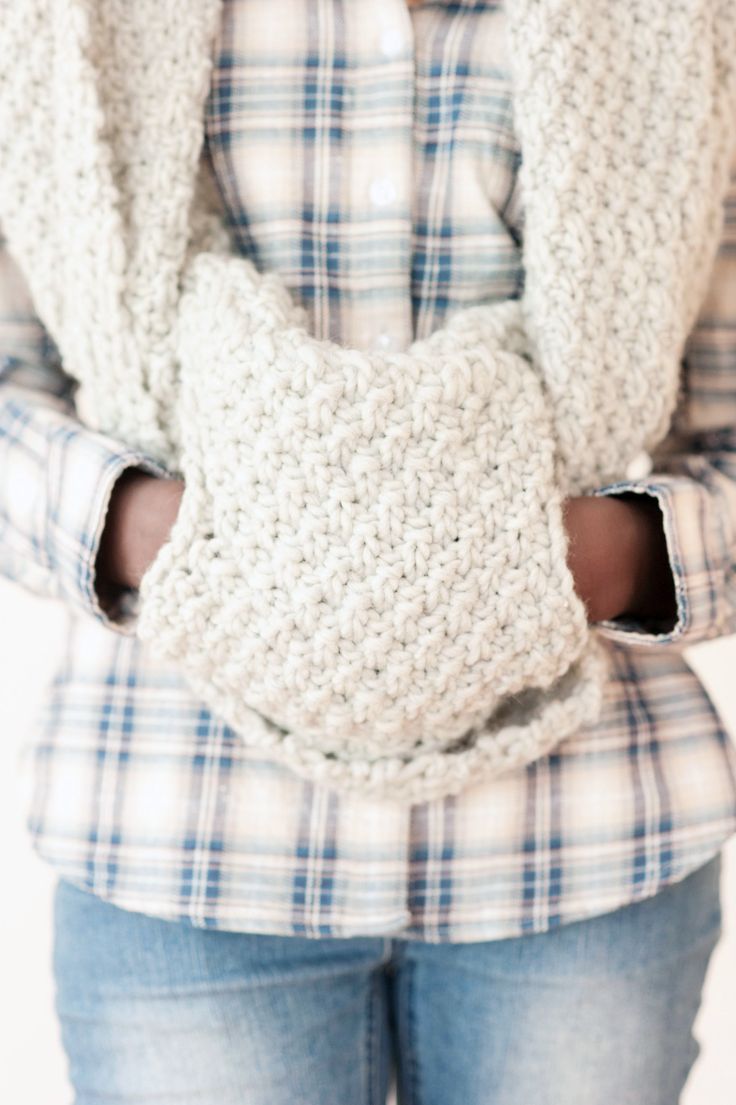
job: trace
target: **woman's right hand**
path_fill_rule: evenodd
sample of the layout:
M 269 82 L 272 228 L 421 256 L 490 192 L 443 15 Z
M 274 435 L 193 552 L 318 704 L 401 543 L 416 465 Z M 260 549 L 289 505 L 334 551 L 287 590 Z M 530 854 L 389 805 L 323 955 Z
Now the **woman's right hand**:
M 166 540 L 177 517 L 184 487 L 184 481 L 157 477 L 138 469 L 129 469 L 120 478 L 113 489 L 102 535 L 96 565 L 96 584 L 98 595 L 105 606 L 121 588 L 137 588 L 145 572 Z

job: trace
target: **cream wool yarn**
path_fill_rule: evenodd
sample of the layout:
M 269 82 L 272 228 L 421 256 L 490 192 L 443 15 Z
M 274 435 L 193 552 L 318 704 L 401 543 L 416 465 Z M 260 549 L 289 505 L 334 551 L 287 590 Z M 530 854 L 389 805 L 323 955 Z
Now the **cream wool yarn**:
M 536 758 L 598 715 L 606 671 L 565 563 L 561 499 L 621 476 L 632 458 L 663 438 L 676 400 L 681 352 L 704 294 L 718 239 L 736 116 L 736 11 L 731 0 L 507 0 L 525 215 L 523 300 L 478 306 L 459 313 L 440 331 L 401 354 L 379 356 L 315 340 L 275 274 L 261 274 L 232 251 L 198 168 L 219 0 L 0 0 L 0 221 L 69 372 L 79 380 L 89 423 L 148 451 L 186 478 L 180 518 L 141 585 L 140 637 L 179 664 L 197 694 L 254 745 L 313 780 L 407 802 L 442 796 Z

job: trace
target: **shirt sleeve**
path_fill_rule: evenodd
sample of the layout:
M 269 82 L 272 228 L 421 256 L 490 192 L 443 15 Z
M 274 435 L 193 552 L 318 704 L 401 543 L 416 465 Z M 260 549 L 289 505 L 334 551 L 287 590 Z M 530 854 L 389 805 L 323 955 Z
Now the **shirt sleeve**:
M 133 633 L 135 617 L 134 597 L 121 591 L 116 601 L 102 608 L 95 586 L 95 564 L 111 492 L 119 476 L 130 467 L 142 468 L 159 476 L 167 473 L 151 459 L 106 436 L 86 429 L 75 415 L 73 382 L 63 371 L 57 351 L 35 313 L 25 281 L 0 237 L 0 574 L 41 596 L 58 598 L 120 633 Z
M 636 493 L 654 496 L 660 507 L 677 603 L 675 624 L 667 626 L 621 619 L 597 624 L 602 635 L 628 646 L 689 645 L 736 630 L 736 159 L 732 166 L 731 185 L 725 203 L 724 233 L 711 278 L 709 291 L 684 352 L 682 396 L 670 435 L 652 458 L 652 472 L 599 489 L 597 495 L 614 495 Z

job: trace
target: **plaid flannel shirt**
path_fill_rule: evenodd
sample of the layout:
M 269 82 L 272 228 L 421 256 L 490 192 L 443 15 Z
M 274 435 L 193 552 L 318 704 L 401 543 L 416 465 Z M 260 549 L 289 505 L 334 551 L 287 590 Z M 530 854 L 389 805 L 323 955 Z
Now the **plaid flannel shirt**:
M 131 465 L 161 472 L 148 458 L 80 424 L 65 369 L 36 315 L 21 273 L 5 251 L 0 258 L 0 571 L 36 593 L 62 598 L 69 612 L 66 648 L 28 748 L 29 824 L 37 850 L 65 877 L 123 907 L 212 928 L 318 936 L 382 934 L 437 941 L 473 941 L 536 932 L 615 908 L 654 893 L 709 859 L 736 827 L 736 755 L 708 698 L 682 657 L 682 648 L 733 627 L 736 508 L 736 163 L 725 228 L 708 298 L 686 349 L 681 408 L 652 469 L 596 493 L 654 495 L 661 508 L 679 609 L 674 627 L 613 622 L 598 627 L 610 653 L 611 671 L 601 720 L 528 767 L 450 798 L 405 808 L 386 801 L 338 796 L 257 755 L 192 696 L 176 669 L 146 656 L 135 637 L 135 604 L 106 616 L 96 599 L 95 559 L 111 488 Z M 315 334 L 364 347 L 394 350 L 441 325 L 448 312 L 471 303 L 521 294 L 523 221 L 502 6 L 490 0 L 430 3 L 409 13 L 402 0 L 226 0 L 206 118 L 207 145 L 236 245 L 263 268 L 277 269 L 309 312 Z

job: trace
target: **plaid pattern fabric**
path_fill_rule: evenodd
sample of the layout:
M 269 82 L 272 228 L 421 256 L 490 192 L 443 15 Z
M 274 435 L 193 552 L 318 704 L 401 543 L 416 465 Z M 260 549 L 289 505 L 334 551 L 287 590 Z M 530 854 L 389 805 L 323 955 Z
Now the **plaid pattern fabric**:
M 599 628 L 610 653 L 611 673 L 602 720 L 527 768 L 450 798 L 410 807 L 339 795 L 308 783 L 255 754 L 193 698 L 176 671 L 145 656 L 134 636 L 134 605 L 107 619 L 94 598 L 94 560 L 110 489 L 122 469 L 150 462 L 77 422 L 71 390 L 10 257 L 0 257 L 0 571 L 40 593 L 63 597 L 72 613 L 65 656 L 44 703 L 26 760 L 30 827 L 37 849 L 62 875 L 125 908 L 214 928 L 315 936 L 390 934 L 435 941 L 473 941 L 547 930 L 649 896 L 711 858 L 736 826 L 736 756 L 707 696 L 681 656 L 683 647 L 736 625 L 736 165 L 724 236 L 709 296 L 686 351 L 683 400 L 672 432 L 651 471 L 597 492 L 654 494 L 662 509 L 678 596 L 675 628 L 609 622 Z M 260 267 L 278 269 L 309 312 L 316 334 L 363 346 L 390 350 L 434 329 L 455 307 L 521 292 L 523 219 L 501 7 L 482 0 L 434 2 L 409 14 L 403 1 L 226 0 L 207 117 L 207 146 L 236 242 Z

